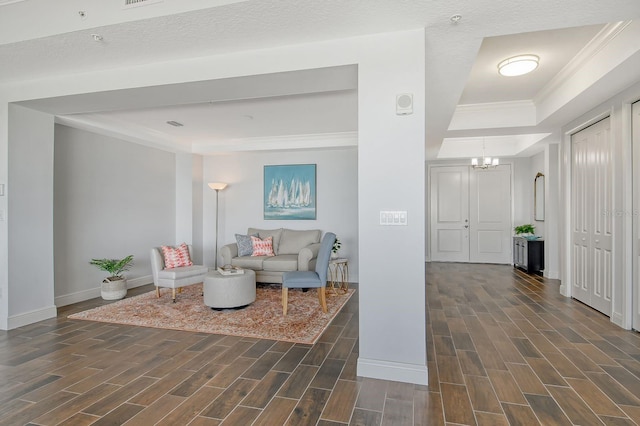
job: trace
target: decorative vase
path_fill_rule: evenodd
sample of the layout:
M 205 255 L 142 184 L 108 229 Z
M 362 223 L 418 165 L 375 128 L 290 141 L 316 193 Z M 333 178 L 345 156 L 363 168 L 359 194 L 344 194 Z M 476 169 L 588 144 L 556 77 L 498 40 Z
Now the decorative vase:
M 332 251 L 330 256 L 332 260 L 333 259 L 337 259 L 339 256 L 337 252 L 334 252 Z
M 117 300 L 122 299 L 126 297 L 127 291 L 127 282 L 126 278 L 123 278 L 115 280 L 111 280 L 107 278 L 103 280 L 101 287 L 101 297 L 105 300 Z

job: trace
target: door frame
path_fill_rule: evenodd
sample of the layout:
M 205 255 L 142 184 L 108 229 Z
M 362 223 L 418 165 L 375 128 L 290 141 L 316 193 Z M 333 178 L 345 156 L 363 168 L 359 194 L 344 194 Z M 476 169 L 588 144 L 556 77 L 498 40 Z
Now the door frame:
M 456 166 L 466 166 L 470 167 L 469 163 L 462 160 L 454 160 L 452 161 L 435 161 L 426 162 L 426 171 L 425 198 L 426 202 L 425 227 L 427 234 L 425 240 L 425 262 L 431 262 L 431 239 L 432 235 L 431 228 L 431 198 L 429 193 L 431 185 L 431 167 Z M 515 205 L 515 196 L 514 187 L 515 183 L 514 174 L 514 165 L 513 161 L 509 159 L 502 160 L 500 165 L 509 165 L 511 170 L 510 177 L 510 193 L 511 225 L 513 228 Z M 510 244 L 510 257 L 513 257 L 512 246 Z
M 618 220 L 614 220 L 612 242 L 614 259 L 613 264 L 612 313 L 609 321 L 627 330 L 632 328 L 633 276 L 633 252 L 632 248 L 633 232 L 633 155 L 631 135 L 631 105 L 639 99 L 637 93 L 634 97 L 612 98 L 588 116 L 582 116 L 582 121 L 574 121 L 572 127 L 563 130 L 560 151 L 561 211 L 561 235 L 560 242 L 561 264 L 561 278 L 560 293 L 567 297 L 573 297 L 572 290 L 572 224 L 571 214 L 572 196 L 572 155 L 571 136 L 607 117 L 611 118 L 611 130 L 614 146 L 613 158 L 615 167 L 620 167 L 619 175 L 615 175 L 613 180 L 619 187 L 614 187 L 613 196 L 613 207 Z

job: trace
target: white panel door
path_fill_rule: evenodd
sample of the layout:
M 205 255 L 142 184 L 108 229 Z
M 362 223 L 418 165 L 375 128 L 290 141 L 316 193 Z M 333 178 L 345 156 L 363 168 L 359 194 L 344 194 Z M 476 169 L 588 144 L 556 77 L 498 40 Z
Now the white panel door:
M 632 327 L 637 330 L 640 330 L 640 218 L 638 214 L 634 214 L 633 217 L 633 281 L 633 310 Z M 634 158 L 633 163 L 633 208 L 634 212 L 640 212 L 640 102 L 636 102 L 632 107 L 632 138 L 633 154 Z
M 481 170 L 475 169 L 470 169 L 470 262 L 477 263 L 501 263 L 506 264 L 511 263 L 511 246 L 512 242 L 511 219 L 511 165 L 501 165 L 494 169 Z
M 469 219 L 468 215 L 469 185 L 469 169 L 465 166 L 444 166 L 442 167 L 431 167 L 430 172 L 430 191 L 431 211 L 430 215 L 431 243 L 431 259 L 434 261 L 469 262 Z
M 613 202 L 612 162 L 610 136 L 610 119 L 606 118 L 572 136 L 572 231 L 573 297 L 608 315 L 611 315 L 612 279 L 613 275 L 612 267 Z

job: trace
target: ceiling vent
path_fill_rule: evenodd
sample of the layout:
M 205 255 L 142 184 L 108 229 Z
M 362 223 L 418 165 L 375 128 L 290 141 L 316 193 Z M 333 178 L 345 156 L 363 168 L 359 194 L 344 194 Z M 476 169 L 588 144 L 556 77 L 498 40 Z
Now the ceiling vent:
M 133 8 L 134 7 L 143 6 L 156 3 L 162 2 L 165 0 L 124 0 L 123 9 Z

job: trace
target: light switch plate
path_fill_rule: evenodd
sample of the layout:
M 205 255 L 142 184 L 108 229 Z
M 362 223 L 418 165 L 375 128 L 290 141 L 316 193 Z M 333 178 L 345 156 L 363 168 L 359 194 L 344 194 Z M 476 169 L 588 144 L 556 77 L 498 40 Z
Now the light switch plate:
M 380 225 L 387 226 L 408 226 L 408 215 L 407 211 L 380 211 Z

